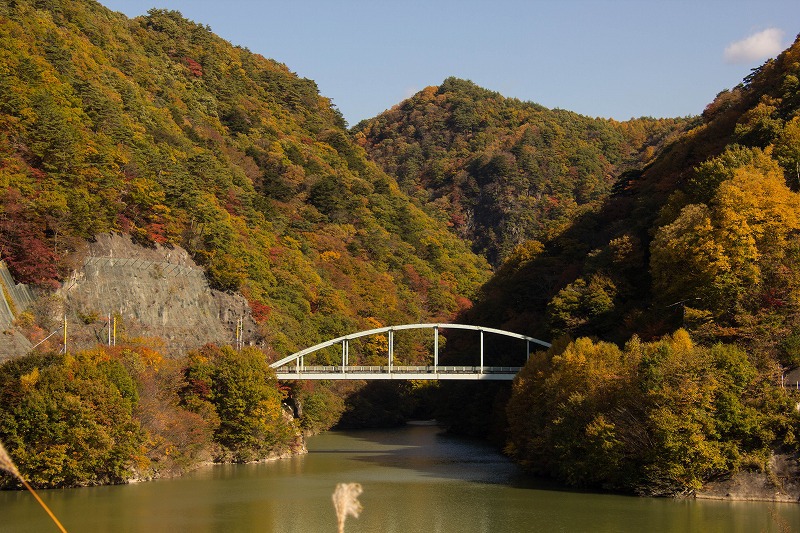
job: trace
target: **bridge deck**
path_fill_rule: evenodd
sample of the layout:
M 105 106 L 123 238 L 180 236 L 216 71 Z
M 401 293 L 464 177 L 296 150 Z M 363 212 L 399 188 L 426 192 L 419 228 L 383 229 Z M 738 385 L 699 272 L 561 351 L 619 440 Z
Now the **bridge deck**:
M 288 366 L 276 369 L 277 379 L 284 380 L 300 379 L 305 380 L 512 380 L 519 371 L 521 367 L 439 366 L 396 366 L 304 366 L 299 368 L 292 366 Z

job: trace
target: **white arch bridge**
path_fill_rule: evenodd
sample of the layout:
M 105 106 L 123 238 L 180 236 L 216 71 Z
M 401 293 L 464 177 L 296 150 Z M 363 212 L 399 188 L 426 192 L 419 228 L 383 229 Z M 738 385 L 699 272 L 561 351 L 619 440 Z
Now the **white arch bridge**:
M 525 359 L 530 355 L 532 344 L 548 348 L 552 344 L 535 338 L 503 330 L 478 326 L 459 324 L 427 323 L 390 326 L 362 331 L 326 341 L 297 352 L 271 364 L 280 380 L 329 380 L 334 379 L 357 380 L 385 380 L 389 379 L 402 380 L 512 380 L 521 367 L 485 366 L 484 337 L 486 333 L 519 339 L 525 341 Z M 439 366 L 439 331 L 449 329 L 473 330 L 480 333 L 479 364 L 474 366 Z M 433 333 L 433 364 L 425 366 L 404 366 L 395 364 L 395 332 L 405 330 L 419 330 L 430 329 Z M 373 366 L 350 365 L 349 357 L 350 341 L 364 337 L 386 334 L 388 349 L 385 365 Z M 324 349 L 341 344 L 341 365 L 305 366 L 304 358 Z

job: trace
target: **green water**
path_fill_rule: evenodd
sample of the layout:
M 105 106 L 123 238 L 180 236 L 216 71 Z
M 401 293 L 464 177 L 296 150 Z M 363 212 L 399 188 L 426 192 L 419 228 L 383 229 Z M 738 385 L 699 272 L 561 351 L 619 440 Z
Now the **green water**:
M 335 518 L 330 497 L 337 482 L 359 482 L 363 486 L 361 518 L 348 518 L 346 532 L 450 532 L 737 532 L 800 531 L 800 504 L 784 504 L 654 499 L 568 492 L 550 489 L 525 478 L 511 462 L 479 443 L 448 437 L 432 425 L 412 425 L 402 429 L 349 432 L 332 432 L 309 439 L 309 455 L 264 464 L 211 466 L 177 479 L 122 486 L 41 492 L 70 533 L 87 532 L 336 532 Z M 28 493 L 3 491 L 0 495 L 0 532 L 40 532 L 58 531 Z

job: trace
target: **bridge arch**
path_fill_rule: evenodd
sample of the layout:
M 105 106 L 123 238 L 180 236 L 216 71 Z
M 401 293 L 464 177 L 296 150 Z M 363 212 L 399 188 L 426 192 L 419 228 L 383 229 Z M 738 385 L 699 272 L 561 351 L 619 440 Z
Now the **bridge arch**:
M 461 376 L 449 379 L 512 379 L 519 369 L 514 367 L 488 367 L 484 365 L 484 332 L 519 339 L 526 341 L 526 358 L 530 353 L 532 343 L 549 349 L 551 344 L 536 338 L 500 329 L 472 325 L 449 323 L 421 323 L 390 326 L 361 331 L 332 339 L 304 349 L 270 364 L 277 371 L 279 379 L 446 379 L 450 376 Z M 439 351 L 439 331 L 449 329 L 471 330 L 480 332 L 480 365 L 475 367 L 440 367 L 438 359 Z M 394 362 L 394 331 L 432 329 L 434 334 L 434 344 L 433 365 L 426 367 L 395 367 Z M 349 367 L 349 344 L 351 340 L 379 334 L 388 334 L 388 365 L 384 367 Z M 342 365 L 338 367 L 328 367 L 323 371 L 315 371 L 307 372 L 304 363 L 304 357 L 325 348 L 342 345 Z M 287 368 L 294 363 L 294 370 Z

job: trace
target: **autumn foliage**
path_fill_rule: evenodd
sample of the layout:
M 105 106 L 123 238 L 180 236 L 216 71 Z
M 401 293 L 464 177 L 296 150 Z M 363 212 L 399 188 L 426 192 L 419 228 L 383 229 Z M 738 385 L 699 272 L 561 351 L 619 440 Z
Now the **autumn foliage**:
M 262 352 L 249 348 L 239 352 L 209 345 L 183 359 L 168 358 L 147 347 L 131 345 L 64 355 L 48 353 L 25 356 L 0 366 L 0 436 L 21 472 L 35 487 L 64 487 L 119 483 L 140 479 L 181 474 L 205 461 L 246 461 L 288 452 L 295 444 L 301 429 L 282 407 L 284 396 Z
M 529 470 L 558 479 L 571 486 L 615 489 L 649 495 L 678 495 L 696 492 L 711 478 L 746 467 L 767 468 L 773 448 L 796 444 L 798 418 L 791 408 L 791 398 L 786 392 L 762 393 L 770 378 L 739 348 L 718 344 L 709 348 L 696 345 L 683 329 L 657 342 L 645 343 L 634 337 L 621 349 L 614 344 L 581 339 L 532 358 L 518 376 L 508 408 L 510 435 L 507 451 Z
M 156 9 L 132 21 L 89 0 L 41 2 L 20 1 L 0 7 L 0 254 L 19 281 L 49 288 L 58 286 L 73 265 L 71 257 L 82 241 L 104 232 L 125 232 L 140 244 L 182 245 L 203 266 L 213 287 L 230 292 L 241 291 L 251 303 L 262 334 L 277 352 L 286 352 L 360 327 L 369 316 L 383 323 L 413 322 L 424 317 L 451 318 L 489 274 L 488 265 L 396 185 L 395 180 L 367 161 L 365 152 L 351 140 L 341 115 L 311 80 L 298 78 L 286 66 L 234 46 L 176 12 Z M 413 283 L 403 275 L 407 264 L 418 274 Z
M 124 232 L 141 244 L 182 245 L 203 268 L 214 288 L 246 296 L 271 357 L 350 332 L 391 324 L 459 320 L 562 341 L 550 353 L 533 356 L 510 391 L 501 387 L 441 387 L 454 429 L 509 438 L 508 451 L 526 467 L 574 486 L 604 487 L 649 494 L 689 494 L 714 476 L 763 465 L 774 448 L 798 452 L 796 398 L 780 386 L 781 375 L 800 361 L 800 41 L 715 99 L 697 118 L 618 121 L 593 119 L 504 97 L 453 77 L 348 132 L 342 116 L 311 80 L 296 77 L 286 66 L 234 46 L 174 11 L 155 9 L 132 21 L 89 0 L 20 1 L 0 5 L 0 254 L 18 280 L 45 289 L 57 287 L 72 268 L 79 245 L 99 233 Z M 376 419 L 399 421 L 414 386 L 365 388 L 345 406 L 342 397 L 326 387 L 280 388 L 263 352 L 207 346 L 180 360 L 134 346 L 75 354 L 36 354 L 0 366 L 0 436 L 26 477 L 41 487 L 121 482 L 129 477 L 181 471 L 204 459 L 251 461 L 288 449 L 299 431 L 325 430 L 343 413 L 356 425 Z M 425 361 L 427 341 L 411 336 L 398 340 L 400 361 Z M 353 361 L 377 361 L 385 346 L 376 340 L 353 346 Z M 307 414 L 293 421 L 283 404 L 289 391 L 308 404 Z
M 556 234 L 577 216 L 600 203 L 611 192 L 617 175 L 648 162 L 665 141 L 676 136 L 688 123 L 681 119 L 637 119 L 624 122 L 590 118 L 562 110 L 551 110 L 530 102 L 522 102 L 479 87 L 466 80 L 448 78 L 439 86 L 426 88 L 394 108 L 359 124 L 354 129 L 356 138 L 372 158 L 397 179 L 403 190 L 425 201 L 430 212 L 447 221 L 453 232 L 473 243 L 473 248 L 496 266 L 509 257 L 514 248 L 528 240 L 543 239 Z

